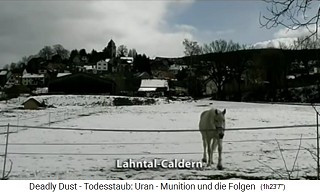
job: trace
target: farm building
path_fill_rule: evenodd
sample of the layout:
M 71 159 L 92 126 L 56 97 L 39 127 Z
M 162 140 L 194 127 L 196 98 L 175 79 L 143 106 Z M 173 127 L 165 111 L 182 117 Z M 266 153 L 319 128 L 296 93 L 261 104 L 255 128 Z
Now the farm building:
M 36 74 L 26 73 L 26 70 L 22 76 L 22 84 L 28 86 L 43 86 L 45 83 L 45 75 L 41 74 Z
M 163 96 L 168 93 L 169 89 L 168 81 L 167 80 L 155 79 L 142 79 L 141 82 L 140 89 L 139 87 L 138 92 L 140 95 L 149 96 Z
M 114 94 L 115 90 L 115 85 L 116 85 L 112 80 L 99 78 L 98 76 L 82 73 L 78 73 L 76 74 L 72 74 L 61 77 L 55 79 L 50 82 L 48 87 L 49 93 L 54 93 L 75 94 L 100 94 L 105 93 L 110 94 Z
M 28 109 L 32 110 L 39 109 L 39 108 L 44 106 L 44 103 L 40 102 L 34 98 L 30 98 L 28 99 L 24 102 L 22 104 L 24 107 L 24 109 Z
M 11 75 L 11 72 L 7 70 L 0 70 L 0 86 L 4 86 Z

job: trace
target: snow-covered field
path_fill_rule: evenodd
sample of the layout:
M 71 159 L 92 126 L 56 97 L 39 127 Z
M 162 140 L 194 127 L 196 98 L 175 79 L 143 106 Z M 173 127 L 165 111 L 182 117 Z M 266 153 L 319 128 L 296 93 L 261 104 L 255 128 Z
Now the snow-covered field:
M 195 101 L 173 101 L 169 103 L 165 100 L 158 99 L 156 105 L 122 106 L 112 106 L 113 97 L 105 96 L 68 96 L 46 96 L 38 97 L 46 100 L 47 104 L 57 107 L 40 110 L 23 110 L 13 108 L 22 103 L 24 98 L 14 99 L 6 103 L 0 101 L 0 133 L 6 131 L 6 124 L 36 126 L 41 128 L 30 128 L 11 126 L 9 138 L 8 157 L 13 163 L 10 179 L 216 179 L 221 178 L 284 179 L 288 178 L 284 162 L 290 172 L 295 161 L 295 168 L 291 174 L 292 178 L 303 178 L 316 175 L 316 163 L 311 154 L 306 150 L 316 145 L 316 127 L 258 130 L 233 130 L 227 131 L 224 139 L 223 158 L 224 170 L 220 171 L 216 169 L 216 152 L 213 166 L 200 169 L 151 169 L 141 170 L 116 168 L 116 160 L 123 161 L 129 159 L 150 161 L 155 158 L 159 160 L 185 159 L 187 161 L 200 161 L 202 157 L 202 143 L 199 131 L 183 132 L 119 132 L 97 131 L 97 129 L 164 130 L 197 129 L 200 113 L 211 107 L 222 109 L 227 108 L 226 121 L 227 128 L 242 128 L 293 125 L 315 125 L 315 113 L 311 106 L 227 102 L 203 100 Z M 0 155 L 4 152 L 5 135 L 0 135 Z M 51 127 L 84 129 L 78 130 L 45 129 Z M 296 159 L 297 154 L 301 135 L 302 135 L 301 148 Z M 0 157 L 0 169 L 2 171 L 3 157 Z M 284 159 L 281 157 L 280 146 Z M 11 164 L 7 163 L 7 170 Z

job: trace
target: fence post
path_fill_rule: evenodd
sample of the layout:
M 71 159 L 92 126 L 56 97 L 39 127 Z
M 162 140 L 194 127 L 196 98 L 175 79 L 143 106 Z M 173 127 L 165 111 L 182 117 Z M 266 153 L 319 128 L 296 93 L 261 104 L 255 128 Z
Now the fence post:
M 50 119 L 51 115 L 51 112 L 49 110 L 49 115 L 48 124 L 50 128 L 51 117 Z
M 3 169 L 2 178 L 5 179 L 5 169 L 6 165 L 7 153 L 8 145 L 9 131 L 9 125 L 10 125 L 8 122 L 7 131 L 6 142 L 5 149 L 4 160 Z
M 17 117 L 17 131 L 19 131 L 19 117 L 20 117 L 18 112 Z
M 320 164 L 319 159 L 319 121 L 318 116 L 319 118 L 318 112 L 316 112 L 316 116 L 317 128 L 317 180 L 319 180 L 319 173 L 320 169 L 319 169 L 320 167 L 319 162 Z

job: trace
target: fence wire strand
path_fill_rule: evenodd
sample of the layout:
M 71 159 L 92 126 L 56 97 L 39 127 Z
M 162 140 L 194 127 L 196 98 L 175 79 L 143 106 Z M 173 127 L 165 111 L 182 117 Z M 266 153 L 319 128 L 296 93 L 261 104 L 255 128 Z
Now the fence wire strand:
M 118 129 L 98 128 L 82 128 L 62 127 L 55 127 L 49 126 L 51 127 L 39 126 L 19 125 L 10 125 L 11 127 L 24 128 L 34 129 L 53 130 L 64 130 L 83 131 L 87 131 L 108 132 L 132 132 L 157 133 L 178 132 L 176 133 L 183 132 L 199 132 L 199 129 Z M 260 127 L 251 127 L 231 128 L 226 128 L 226 131 L 240 131 L 245 130 L 243 131 L 250 130 L 265 130 L 280 129 L 297 128 L 301 128 L 316 127 L 315 123 L 314 125 L 308 124 L 310 125 L 294 125 L 280 126 Z
M 117 129 L 95 128 L 82 128 L 60 127 L 29 126 L 27 125 L 10 125 L 10 127 L 24 128 L 27 129 L 60 130 L 83 131 L 111 132 L 142 132 L 146 133 L 175 132 L 199 132 L 199 129 L 142 129 L 138 130 L 132 129 Z M 137 153 L 58 153 L 50 152 L 52 153 L 28 152 L 8 152 L 8 155 L 77 155 L 81 156 L 85 155 L 89 156 L 92 155 L 103 156 L 140 155 L 189 155 L 202 154 L 202 152 L 173 152 L 175 153 L 167 152 L 153 153 L 149 152 Z M 89 143 L 84 142 L 76 143 L 54 143 L 28 142 L 23 142 L 19 143 L 10 143 L 10 145 L 14 146 L 26 146 L 30 145 L 39 146 L 77 146 L 81 145 L 86 146 L 92 146 L 115 145 L 125 145 L 160 144 L 168 144 L 168 142 L 111 142 Z M 260 127 L 238 128 L 233 128 L 225 129 L 228 131 L 251 130 L 260 130 L 279 129 L 302 128 L 312 127 L 316 127 L 316 125 L 289 125 L 285 126 L 280 126 Z M 240 142 L 244 143 L 255 142 L 266 142 L 275 141 L 275 139 L 250 139 L 248 140 L 225 140 L 224 143 Z M 263 150 L 248 150 L 228 151 L 224 151 L 224 153 L 247 153 L 260 152 L 267 153 L 279 151 L 279 149 L 271 150 Z M 312 140 L 317 138 L 305 137 L 303 138 L 288 138 L 276 139 L 280 141 Z M 281 151 L 296 151 L 299 149 L 281 149 Z M 0 125 L 0 127 L 7 127 L 7 125 Z M 195 143 L 202 143 L 200 142 L 192 142 Z M 170 144 L 175 145 L 175 142 Z M 0 144 L 1 147 L 5 144 Z M 185 142 L 190 144 L 191 142 Z
M 60 143 L 42 142 L 44 143 L 38 142 L 21 142 L 19 143 L 10 143 L 10 145 L 15 146 L 100 146 L 107 145 L 105 146 L 111 145 L 109 146 L 116 145 L 169 145 L 167 144 L 174 145 L 179 145 L 175 142 L 102 142 L 92 143 L 88 142 L 70 143 Z M 314 140 L 317 138 L 307 137 L 305 138 L 292 138 L 272 139 L 259 139 L 239 140 L 226 140 L 222 142 L 227 143 L 242 143 L 259 142 L 263 142 L 282 141 L 297 141 L 301 139 L 302 140 Z M 180 144 L 200 144 L 203 142 L 197 141 L 193 142 L 180 142 Z M 1 143 L 0 146 L 4 146 L 6 144 Z
M 52 152 L 48 153 L 42 152 L 9 152 L 8 155 L 66 155 L 85 156 L 128 156 L 132 155 L 143 156 L 162 155 L 198 155 L 204 153 L 202 152 L 159 152 L 151 153 L 153 152 L 133 153 L 85 153 L 56 153 Z M 255 153 L 258 151 L 254 150 L 240 150 L 236 151 L 224 151 L 224 153 Z M 261 152 L 265 153 L 269 153 L 278 152 L 279 150 L 280 149 L 276 149 L 272 150 L 258 150 Z M 297 151 L 300 149 L 281 149 L 281 151 Z M 302 151 L 309 151 L 307 150 L 299 150 Z

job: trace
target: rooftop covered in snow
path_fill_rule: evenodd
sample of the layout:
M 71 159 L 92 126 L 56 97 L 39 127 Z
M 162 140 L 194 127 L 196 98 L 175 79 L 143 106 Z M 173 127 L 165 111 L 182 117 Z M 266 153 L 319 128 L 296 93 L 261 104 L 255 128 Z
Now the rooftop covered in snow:
M 44 75 L 42 74 L 37 74 L 25 73 L 27 74 L 23 74 L 22 77 L 23 78 L 44 78 Z
M 167 80 L 155 79 L 143 79 L 142 81 L 141 79 L 141 84 L 139 90 L 140 91 L 155 91 L 156 88 L 167 88 L 167 92 L 169 89 L 168 81 Z

